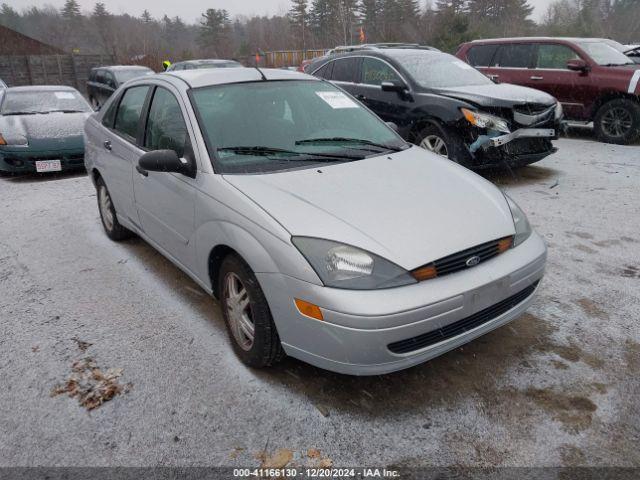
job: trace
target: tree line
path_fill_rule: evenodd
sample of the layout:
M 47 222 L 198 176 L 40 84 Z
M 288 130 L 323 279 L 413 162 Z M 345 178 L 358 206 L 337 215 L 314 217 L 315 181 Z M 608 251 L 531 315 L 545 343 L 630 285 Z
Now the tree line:
M 32 6 L 18 11 L 7 3 L 0 5 L 0 24 L 70 52 L 110 54 L 120 63 L 143 63 L 157 69 L 163 58 L 172 60 L 215 57 L 245 59 L 263 51 L 305 49 L 327 49 L 339 45 L 381 42 L 407 42 L 431 45 L 446 51 L 454 51 L 460 43 L 476 38 L 531 35 L 593 36 L 613 38 L 624 43 L 640 42 L 640 0 L 554 0 L 541 20 L 536 23 L 532 18 L 533 9 L 527 0 L 425 0 L 345 0 L 292 0 L 289 12 L 285 15 L 259 16 L 233 16 L 224 9 L 206 9 L 196 23 L 189 23 L 178 17 L 155 17 L 145 10 L 139 16 L 111 13 L 104 2 L 97 2 L 91 11 L 82 11 L 76 0 L 67 0 L 62 8 Z

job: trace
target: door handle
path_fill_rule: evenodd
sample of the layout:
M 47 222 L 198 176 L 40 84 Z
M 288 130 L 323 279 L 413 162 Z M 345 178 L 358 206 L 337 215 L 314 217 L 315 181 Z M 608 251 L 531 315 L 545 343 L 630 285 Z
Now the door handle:
M 111 151 L 112 149 L 112 145 L 110 141 L 108 140 L 107 140 L 103 142 L 103 145 L 106 150 Z
M 148 177 L 149 174 L 148 171 L 147 171 L 143 169 L 138 165 L 136 165 L 136 169 L 138 172 L 140 174 L 145 177 Z
M 544 80 L 544 77 L 538 76 L 531 76 L 530 79 L 533 80 Z
M 487 76 L 492 80 L 494 80 L 499 79 L 499 75 L 493 74 L 488 74 Z
M 365 95 L 359 94 L 355 96 L 355 98 L 361 101 L 364 101 L 368 98 Z

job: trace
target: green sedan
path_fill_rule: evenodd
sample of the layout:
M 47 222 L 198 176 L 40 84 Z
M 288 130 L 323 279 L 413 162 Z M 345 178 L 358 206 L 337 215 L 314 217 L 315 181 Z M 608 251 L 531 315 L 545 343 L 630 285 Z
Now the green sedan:
M 90 106 L 78 91 L 70 87 L 60 86 L 28 86 L 8 88 L 0 91 L 0 173 L 25 173 L 38 172 L 42 173 L 84 168 L 84 150 L 83 131 L 85 119 L 93 112 Z

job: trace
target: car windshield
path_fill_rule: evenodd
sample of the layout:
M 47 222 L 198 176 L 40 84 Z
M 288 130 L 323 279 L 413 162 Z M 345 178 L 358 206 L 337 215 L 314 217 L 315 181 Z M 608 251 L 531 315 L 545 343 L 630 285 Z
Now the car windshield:
M 222 68 L 233 68 L 242 67 L 242 65 L 237 62 L 231 61 L 226 62 L 207 62 L 196 64 L 194 64 L 194 68 L 197 69 Z
M 77 91 L 69 90 L 45 90 L 35 91 L 8 91 L 2 104 L 2 108 L 0 114 L 4 115 L 31 114 L 44 114 L 54 112 L 65 112 L 69 113 L 78 112 L 87 112 L 92 111 L 89 105 Z
M 608 66 L 623 65 L 632 63 L 628 57 L 605 42 L 576 42 L 591 58 L 594 61 L 598 64 L 604 66 Z
M 401 64 L 419 85 L 428 88 L 436 88 L 470 86 L 483 85 L 493 83 L 490 79 L 468 64 L 450 55 L 446 54 L 422 51 L 405 53 L 394 56 L 394 59 Z
M 258 173 L 314 166 L 320 163 L 333 163 L 357 160 L 407 148 L 407 144 L 388 126 L 342 91 L 327 82 L 301 80 L 286 81 L 268 81 L 205 87 L 193 90 L 192 98 L 217 171 L 221 173 Z
M 126 70 L 118 70 L 114 72 L 119 84 L 121 84 L 133 79 L 152 74 L 155 73 L 150 69 L 128 69 Z

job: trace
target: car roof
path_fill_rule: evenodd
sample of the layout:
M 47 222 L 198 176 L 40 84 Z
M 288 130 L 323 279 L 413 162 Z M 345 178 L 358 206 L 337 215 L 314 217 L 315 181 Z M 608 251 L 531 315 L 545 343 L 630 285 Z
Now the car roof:
M 192 88 L 196 88 L 208 86 L 260 81 L 263 80 L 262 73 L 268 81 L 281 80 L 312 80 L 319 81 L 317 78 L 300 72 L 278 69 L 259 69 L 253 68 L 237 67 L 237 68 L 172 71 L 166 72 L 145 78 L 145 80 L 174 78 L 181 80 Z
M 24 86 L 8 87 L 5 91 L 14 92 L 29 92 L 52 91 L 67 91 L 78 92 L 75 88 L 63 85 L 37 85 L 35 86 Z
M 449 55 L 438 50 L 429 48 L 413 48 L 401 47 L 403 48 L 365 49 L 360 49 L 342 53 L 338 53 L 328 57 L 324 57 L 322 62 L 318 62 L 318 65 L 325 62 L 324 60 L 329 61 L 341 58 L 364 56 L 372 56 L 382 58 L 398 59 L 404 57 L 418 54 L 427 56 L 442 55 Z
M 110 66 L 105 66 L 95 67 L 91 69 L 93 70 L 102 69 L 106 69 L 115 71 L 128 70 L 153 70 L 148 67 L 139 65 L 114 65 Z
M 473 40 L 467 43 L 473 44 L 490 43 L 519 42 L 528 41 L 538 42 L 545 41 L 562 41 L 575 43 L 578 42 L 599 42 L 606 41 L 609 39 L 601 38 L 593 38 L 571 37 L 549 37 L 539 36 L 537 37 L 533 36 L 531 37 L 516 37 L 494 38 Z

